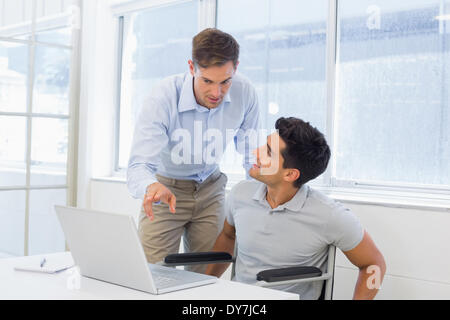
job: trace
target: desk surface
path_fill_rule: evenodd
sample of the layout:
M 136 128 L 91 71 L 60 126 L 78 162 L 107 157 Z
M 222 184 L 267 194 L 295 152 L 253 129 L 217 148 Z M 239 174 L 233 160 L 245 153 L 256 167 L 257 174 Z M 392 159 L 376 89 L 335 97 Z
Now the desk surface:
M 37 255 L 33 257 L 25 257 L 0 259 L 0 300 L 5 299 L 160 299 L 167 300 L 171 299 L 178 300 L 253 300 L 274 300 L 281 299 L 286 300 L 299 299 L 298 295 L 271 289 L 219 279 L 217 283 L 159 295 L 155 295 L 81 276 L 80 287 L 74 289 L 71 281 L 74 276 L 74 268 L 55 274 L 49 274 L 17 271 L 13 270 L 15 266 L 27 259 L 36 259 Z M 47 260 L 54 259 L 61 261 L 73 262 L 70 252 L 64 252 L 45 255 Z

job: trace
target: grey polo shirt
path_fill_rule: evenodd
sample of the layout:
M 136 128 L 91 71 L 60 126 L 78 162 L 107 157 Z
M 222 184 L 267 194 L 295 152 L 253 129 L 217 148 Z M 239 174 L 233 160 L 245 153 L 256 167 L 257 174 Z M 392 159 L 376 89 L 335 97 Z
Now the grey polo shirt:
M 240 182 L 232 189 L 227 197 L 226 204 L 226 215 L 228 223 L 236 228 L 237 254 L 235 280 L 246 283 L 256 283 L 256 273 L 266 269 L 299 266 L 315 266 L 325 272 L 329 243 L 345 252 L 356 247 L 362 239 L 364 231 L 358 219 L 354 214 L 339 203 L 306 185 L 302 186 L 291 200 L 273 209 L 269 205 L 266 199 L 267 188 L 265 184 L 252 180 Z M 311 283 L 290 285 L 274 288 L 299 294 L 301 299 L 317 299 L 320 295 L 323 283 L 322 281 Z

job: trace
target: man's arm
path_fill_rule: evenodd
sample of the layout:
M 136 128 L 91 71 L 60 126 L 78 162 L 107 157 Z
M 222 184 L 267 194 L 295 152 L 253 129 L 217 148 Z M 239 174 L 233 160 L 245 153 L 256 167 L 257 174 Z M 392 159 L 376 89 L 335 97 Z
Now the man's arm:
M 132 197 L 144 200 L 148 186 L 158 181 L 155 176 L 156 170 L 160 161 L 160 153 L 167 145 L 169 141 L 168 130 L 169 116 L 164 104 L 158 100 L 150 97 L 143 105 L 136 120 L 131 150 L 128 164 L 127 175 L 127 185 Z
M 365 231 L 362 241 L 353 249 L 345 252 L 344 253 L 353 264 L 359 268 L 359 274 L 355 288 L 353 299 L 357 300 L 362 299 L 373 299 L 377 293 L 383 279 L 386 269 L 385 259 L 374 243 L 369 234 Z
M 248 172 L 253 163 L 252 151 L 259 147 L 259 137 L 261 126 L 261 120 L 257 94 L 253 86 L 249 87 L 248 100 L 248 107 L 244 115 L 244 118 L 240 128 L 237 132 L 234 141 L 236 151 L 242 155 L 243 155 L 243 167 L 246 173 L 246 179 L 250 178 Z M 265 142 L 266 137 L 263 137 Z
M 151 98 L 146 101 L 140 113 L 136 123 L 131 151 L 127 171 L 127 185 L 132 196 L 143 200 L 143 208 L 148 217 L 152 220 L 154 219 L 152 207 L 154 202 L 163 202 L 169 204 L 171 213 L 175 213 L 176 199 L 169 189 L 157 181 L 155 174 L 158 165 L 160 161 L 160 153 L 167 145 L 169 140 L 167 127 L 169 122 L 168 113 L 164 107 L 163 109 L 164 104 L 155 99 Z
M 233 256 L 235 244 L 235 227 L 230 225 L 225 218 L 224 226 L 222 231 L 219 235 L 217 239 L 213 248 L 213 251 L 227 252 Z M 219 277 L 225 272 L 228 267 L 230 263 L 222 263 L 218 264 L 212 264 L 208 265 L 206 270 L 206 274 L 215 276 Z

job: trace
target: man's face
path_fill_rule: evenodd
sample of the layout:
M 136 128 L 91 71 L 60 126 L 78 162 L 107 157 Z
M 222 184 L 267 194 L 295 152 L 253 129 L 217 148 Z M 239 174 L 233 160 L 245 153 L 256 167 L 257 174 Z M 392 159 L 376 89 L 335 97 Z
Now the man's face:
M 249 171 L 249 175 L 255 179 L 269 185 L 274 185 L 284 180 L 283 176 L 284 176 L 286 169 L 283 168 L 284 159 L 280 152 L 287 146 L 276 132 L 267 137 L 267 143 L 254 151 L 256 158 L 256 163 Z
M 206 68 L 198 67 L 200 66 L 195 67 L 193 62 L 189 60 L 190 71 L 194 79 L 194 94 L 198 104 L 211 109 L 218 107 L 231 86 L 233 76 L 236 70 L 236 69 L 232 61 L 229 61 L 225 64 L 221 66 L 213 66 Z

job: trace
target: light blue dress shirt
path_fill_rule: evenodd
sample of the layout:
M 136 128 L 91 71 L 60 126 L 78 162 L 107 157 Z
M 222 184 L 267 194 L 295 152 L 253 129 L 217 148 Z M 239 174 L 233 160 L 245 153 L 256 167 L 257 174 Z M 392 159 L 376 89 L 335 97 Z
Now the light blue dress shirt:
M 257 142 L 248 135 L 252 130 L 256 132 L 260 127 L 260 118 L 257 95 L 255 89 L 247 79 L 238 73 L 234 75 L 230 89 L 224 97 L 222 102 L 218 107 L 211 110 L 197 104 L 193 90 L 193 76 L 188 73 L 171 76 L 161 81 L 151 93 L 148 99 L 141 109 L 137 118 L 127 172 L 127 186 L 133 197 L 143 199 L 147 186 L 157 181 L 155 174 L 159 174 L 166 177 L 187 180 L 194 180 L 200 183 L 218 168 L 218 162 L 225 149 L 228 142 L 233 141 L 238 152 L 245 156 L 243 165 L 247 172 L 251 165 L 250 160 L 250 152 L 259 146 Z

